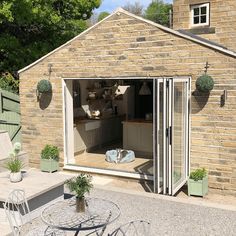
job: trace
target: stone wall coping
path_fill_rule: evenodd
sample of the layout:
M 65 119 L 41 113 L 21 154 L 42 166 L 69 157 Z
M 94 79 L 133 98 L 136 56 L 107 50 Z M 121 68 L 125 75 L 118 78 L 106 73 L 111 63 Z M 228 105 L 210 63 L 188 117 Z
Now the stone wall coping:
M 21 189 L 25 190 L 27 200 L 29 200 L 49 191 L 54 188 L 64 184 L 66 180 L 71 178 L 73 176 L 70 176 L 64 175 L 59 172 L 54 173 L 50 173 L 42 172 L 36 169 L 32 168 L 28 170 L 27 170 L 25 174 L 23 174 L 23 179 L 21 182 L 15 183 L 11 183 L 9 179 L 9 173 L 8 171 L 0 173 L 0 187 L 1 191 L 0 200 L 1 202 L 5 201 L 11 191 L 15 189 Z

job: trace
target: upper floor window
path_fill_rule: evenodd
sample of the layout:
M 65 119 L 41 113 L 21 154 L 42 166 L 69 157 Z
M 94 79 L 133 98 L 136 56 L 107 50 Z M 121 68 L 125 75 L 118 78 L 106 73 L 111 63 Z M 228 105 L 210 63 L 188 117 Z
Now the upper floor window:
M 206 4 L 192 5 L 191 8 L 191 24 L 193 27 L 198 26 L 205 26 L 209 25 L 209 3 L 204 3 Z

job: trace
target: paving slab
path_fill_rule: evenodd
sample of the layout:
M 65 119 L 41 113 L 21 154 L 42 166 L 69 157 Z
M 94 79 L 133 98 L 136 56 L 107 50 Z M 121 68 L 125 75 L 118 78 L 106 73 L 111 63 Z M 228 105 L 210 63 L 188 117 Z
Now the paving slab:
M 1 191 L 0 198 L 0 208 L 3 207 L 3 203 L 7 198 L 10 192 L 15 189 L 22 189 L 25 191 L 26 199 L 28 200 L 29 206 L 31 211 L 36 209 L 49 202 L 61 196 L 63 196 L 64 192 L 64 183 L 70 176 L 63 175 L 58 172 L 54 173 L 50 173 L 42 172 L 38 170 L 34 169 L 28 169 L 23 175 L 23 180 L 19 182 L 15 183 L 10 182 L 9 177 L 9 172 L 4 172 L 0 173 L 0 187 Z

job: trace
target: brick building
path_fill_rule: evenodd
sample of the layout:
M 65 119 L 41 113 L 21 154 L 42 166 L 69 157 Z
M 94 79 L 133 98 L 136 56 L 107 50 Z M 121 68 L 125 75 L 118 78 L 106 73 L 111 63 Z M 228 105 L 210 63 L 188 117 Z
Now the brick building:
M 230 21 L 234 21 L 235 1 L 210 1 L 208 25 L 201 26 L 205 34 L 198 36 L 191 34 L 190 17 L 192 6 L 201 2 L 194 0 L 175 0 L 174 5 L 174 29 L 170 29 L 138 17 L 120 9 L 86 31 L 27 67 L 19 71 L 23 146 L 29 154 L 31 166 L 39 167 L 40 153 L 45 144 L 53 144 L 59 146 L 61 151 L 60 161 L 63 168 L 139 179 L 143 178 L 153 180 L 155 191 L 174 194 L 186 181 L 189 170 L 199 167 L 206 167 L 209 173 L 209 186 L 213 190 L 236 195 L 236 117 L 236 53 L 230 49 L 235 49 L 235 32 L 231 32 L 235 26 L 227 28 Z M 135 161 L 141 161 L 131 171 L 124 165 L 112 165 L 94 160 L 92 156 L 96 147 L 108 147 L 104 144 L 118 137 L 127 149 L 137 149 Z M 195 80 L 204 73 L 207 62 L 210 65 L 206 72 L 215 80 L 214 88 L 209 95 L 196 93 Z M 52 85 L 52 93 L 42 101 L 37 96 L 37 83 L 42 79 L 49 79 Z M 124 92 L 122 100 L 116 99 L 110 89 L 117 86 L 134 88 L 134 96 L 126 103 Z M 221 3 L 224 10 L 233 8 L 228 14 L 229 18 L 219 17 L 224 23 L 224 28 L 215 20 L 220 13 L 216 4 Z M 143 96 L 140 91 L 143 86 L 152 91 Z M 91 107 L 97 102 L 101 108 L 92 110 L 91 116 Z M 166 129 L 172 137 L 164 137 Z M 99 152 L 95 152 L 95 157 L 102 158 Z M 167 171 L 170 179 L 165 179 Z M 118 105 L 118 112 L 113 108 Z M 114 131 L 120 128 L 122 132 Z M 138 142 L 132 143 L 136 138 Z M 208 41 L 203 38 L 214 40 Z M 142 154 L 144 158 L 139 158 Z
M 232 0 L 174 0 L 173 7 L 173 28 L 176 30 L 186 30 L 186 31 L 218 43 L 232 50 L 236 51 L 236 1 Z

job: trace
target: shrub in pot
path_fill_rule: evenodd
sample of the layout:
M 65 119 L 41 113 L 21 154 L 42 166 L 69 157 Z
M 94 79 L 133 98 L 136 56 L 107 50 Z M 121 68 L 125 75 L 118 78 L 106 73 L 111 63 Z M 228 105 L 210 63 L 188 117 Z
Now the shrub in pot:
M 50 172 L 50 173 L 58 170 L 59 168 L 59 151 L 58 147 L 52 145 L 48 145 L 48 143 L 41 152 L 41 158 L 40 165 L 41 171 Z
M 78 176 L 66 181 L 66 184 L 71 192 L 74 192 L 76 197 L 76 211 L 79 212 L 85 212 L 85 194 L 90 192 L 90 191 L 93 187 L 92 182 L 92 178 L 90 175 L 84 174 L 83 173 L 79 175 Z
M 199 168 L 201 169 L 196 169 L 196 170 L 190 173 L 190 176 L 188 180 L 188 195 L 191 196 L 189 195 L 201 196 L 205 196 L 208 192 L 208 179 L 207 172 L 205 168 Z
M 13 182 L 20 182 L 22 180 L 22 176 L 21 169 L 22 169 L 24 165 L 22 161 L 18 157 L 18 155 L 21 149 L 21 144 L 17 142 L 17 143 L 14 144 L 13 151 L 12 151 L 9 156 L 11 158 L 6 162 L 5 167 L 7 169 L 10 171 L 10 181 Z

